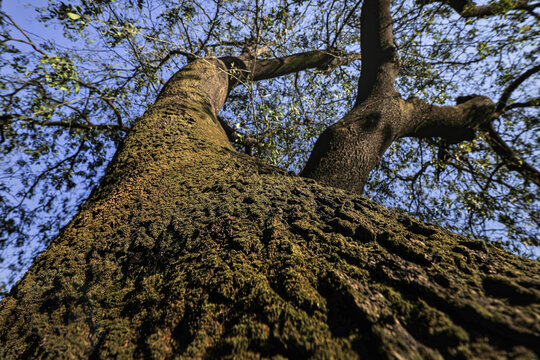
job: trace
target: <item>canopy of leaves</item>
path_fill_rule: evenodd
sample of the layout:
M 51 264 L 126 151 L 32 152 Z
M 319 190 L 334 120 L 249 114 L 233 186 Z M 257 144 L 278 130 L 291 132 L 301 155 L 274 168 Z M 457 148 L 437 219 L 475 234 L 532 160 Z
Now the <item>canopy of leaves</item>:
M 35 9 L 41 25 L 55 28 L 58 38 L 48 39 L 21 27 L 9 13 L 0 13 L 1 38 L 0 107 L 0 216 L 4 219 L 0 226 L 1 267 L 10 266 L 13 279 L 63 226 L 99 180 L 118 143 L 159 92 L 164 82 L 189 60 L 197 57 L 239 55 L 245 47 L 268 47 L 261 58 L 273 58 L 316 49 L 354 53 L 360 50 L 360 1 L 270 0 L 237 1 L 231 0 L 170 1 L 162 0 L 80 0 L 69 2 L 50 0 L 46 7 Z M 503 159 L 491 149 L 483 132 L 473 141 L 449 145 L 438 139 L 402 139 L 394 144 L 372 174 L 365 194 L 380 202 L 467 235 L 503 243 L 511 249 L 530 256 L 539 244 L 539 202 L 537 185 L 507 167 Z M 498 14 L 485 18 L 464 18 L 443 2 L 408 1 L 393 2 L 394 34 L 402 65 L 396 86 L 404 98 L 415 96 L 434 104 L 454 105 L 457 95 L 482 94 L 497 102 L 507 87 L 526 70 L 538 64 L 539 15 L 533 11 L 513 11 L 511 1 L 496 1 Z M 302 168 L 319 133 L 346 113 L 354 102 L 361 60 L 327 73 L 319 71 L 298 73 L 271 80 L 246 83 L 232 92 L 221 114 L 237 132 L 256 139 L 253 154 L 297 173 Z M 538 75 L 532 74 L 513 91 L 503 114 L 493 124 L 502 139 L 534 168 L 540 167 L 538 108 L 528 105 L 538 105 Z

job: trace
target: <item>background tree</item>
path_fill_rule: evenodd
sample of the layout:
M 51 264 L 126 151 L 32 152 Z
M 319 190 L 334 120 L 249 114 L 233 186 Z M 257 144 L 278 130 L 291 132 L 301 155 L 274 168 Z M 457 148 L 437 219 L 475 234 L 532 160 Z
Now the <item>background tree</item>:
M 3 216 L 1 247 L 18 255 L 18 263 L 11 262 L 12 255 L 4 256 L 13 270 L 19 269 L 50 241 L 97 182 L 120 140 L 153 100 L 171 74 L 191 60 L 202 57 L 236 55 L 255 48 L 261 60 L 317 49 L 329 55 L 312 70 L 259 82 L 241 78 L 244 86 L 235 87 L 222 112 L 223 124 L 237 148 L 297 173 L 302 169 L 319 134 L 352 107 L 355 101 L 361 39 L 359 9 L 362 2 L 279 1 L 275 2 L 188 1 L 175 4 L 126 1 L 118 3 L 84 1 L 77 5 L 54 2 L 39 11 L 42 22 L 60 25 L 70 42 L 56 43 L 27 33 L 7 14 L 2 15 L 3 36 L 1 148 L 4 158 L 0 205 Z M 475 136 L 467 126 L 457 137 L 442 137 L 438 134 L 416 134 L 411 138 L 396 139 L 367 179 L 365 194 L 378 201 L 470 236 L 503 242 L 517 252 L 529 253 L 538 243 L 538 151 L 537 95 L 534 86 L 538 70 L 537 59 L 538 18 L 534 5 L 523 2 L 498 2 L 483 6 L 468 2 L 398 2 L 392 7 L 393 43 L 400 60 L 395 86 L 402 99 L 417 97 L 427 104 L 454 104 L 456 96 L 474 93 L 490 97 L 497 107 L 491 123 L 478 124 Z

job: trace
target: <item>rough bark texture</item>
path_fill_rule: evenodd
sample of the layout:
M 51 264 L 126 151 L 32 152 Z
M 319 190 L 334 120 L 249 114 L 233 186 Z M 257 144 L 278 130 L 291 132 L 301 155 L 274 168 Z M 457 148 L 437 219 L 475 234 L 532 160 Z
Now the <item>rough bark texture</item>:
M 403 99 L 395 89 L 395 80 L 399 67 L 399 59 L 394 45 L 390 7 L 390 0 L 365 0 L 362 5 L 361 22 L 361 34 L 362 66 L 356 103 L 346 116 L 325 130 L 317 140 L 309 159 L 301 175 L 314 179 L 321 183 L 361 194 L 370 173 L 388 148 L 396 140 L 403 137 L 441 137 L 452 143 L 474 139 L 477 128 L 493 119 L 496 106 L 488 97 L 474 95 L 457 98 L 457 106 L 437 106 L 429 104 L 417 98 Z
M 368 0 L 363 2 L 361 16 L 361 32 L 362 66 L 356 103 L 346 116 L 325 130 L 318 139 L 307 163 L 301 174 L 302 176 L 312 178 L 323 184 L 337 187 L 361 194 L 369 174 L 391 143 L 404 135 L 403 131 L 410 122 L 413 106 L 406 107 L 393 85 L 399 68 L 392 32 L 392 23 L 389 0 Z
M 361 105 L 354 108 L 342 119 L 325 130 L 319 137 L 316 142 L 309 159 L 301 174 L 302 176 L 315 179 L 320 183 L 341 188 L 348 191 L 361 194 L 370 172 L 378 162 L 384 153 L 393 142 L 401 137 L 399 129 L 403 127 L 404 111 L 408 111 L 399 105 L 403 102 L 396 93 L 389 96 L 379 96 L 363 101 Z
M 0 304 L 0 359 L 55 358 L 292 358 L 350 359 L 361 358 L 413 359 L 428 358 L 537 358 L 540 335 L 540 265 L 535 261 L 520 258 L 492 245 L 462 237 L 386 209 L 359 196 L 315 183 L 233 151 L 215 117 L 228 85 L 221 60 L 197 60 L 172 78 L 154 106 L 137 122 L 110 165 L 100 187 Z

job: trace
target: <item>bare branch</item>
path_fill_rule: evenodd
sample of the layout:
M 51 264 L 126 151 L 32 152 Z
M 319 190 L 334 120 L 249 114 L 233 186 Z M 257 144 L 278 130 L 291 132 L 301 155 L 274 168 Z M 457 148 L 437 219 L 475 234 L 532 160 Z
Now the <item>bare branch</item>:
M 508 169 L 519 172 L 520 174 L 534 183 L 538 186 L 540 186 L 540 172 L 529 164 L 510 147 L 500 136 L 491 123 L 482 125 L 482 130 L 486 130 L 487 141 L 493 150 L 501 157 Z
M 31 119 L 25 117 L 20 115 L 13 114 L 0 115 L 0 126 L 8 125 L 9 124 L 16 120 L 23 121 L 30 124 L 38 126 L 48 126 L 68 128 L 90 130 L 117 130 L 127 132 L 130 128 L 124 125 L 118 125 L 98 124 L 69 122 L 57 121 L 43 121 Z
M 394 177 L 402 181 L 408 182 L 415 183 L 419 176 L 423 174 L 427 170 L 429 166 L 434 166 L 434 162 L 432 161 L 427 161 L 429 162 L 424 162 L 418 171 L 414 174 L 407 176 L 403 176 L 398 173 L 393 174 Z
M 540 106 L 540 97 L 536 97 L 536 98 L 529 99 L 528 101 L 522 102 L 513 103 L 509 105 L 506 106 L 505 109 L 508 110 L 516 108 L 536 107 Z
M 128 43 L 140 66 L 144 68 L 145 66 L 145 62 L 143 58 L 143 55 L 141 51 L 136 45 L 132 39 L 132 38 L 128 37 L 127 39 L 126 37 L 127 43 Z M 120 24 L 122 23 L 122 19 L 120 17 L 115 11 L 111 4 L 108 4 L 108 8 L 111 13 L 112 13 L 114 17 Z M 147 72 L 143 72 L 143 75 L 147 77 L 149 86 L 151 86 L 153 90 L 157 92 L 157 90 L 156 86 L 150 77 L 150 76 Z
M 504 111 L 507 105 L 506 105 L 511 95 L 515 89 L 531 76 L 536 73 L 540 71 L 540 65 L 536 65 L 526 71 L 508 85 L 504 90 L 502 94 L 497 103 L 496 110 L 497 113 L 500 113 Z
M 181 17 L 179 18 L 180 24 L 181 24 L 184 31 L 185 36 L 189 46 L 189 48 L 193 53 L 195 52 L 193 44 L 191 40 L 191 38 L 187 29 L 186 25 L 185 25 L 183 17 Z
M 160 69 L 163 65 L 175 55 L 182 55 L 186 57 L 188 62 L 188 63 L 196 59 L 198 57 L 193 53 L 187 52 L 179 49 L 175 49 L 168 52 L 166 56 L 160 60 L 158 65 L 154 66 L 155 71 L 156 70 Z
M 72 169 L 75 163 L 76 159 L 79 155 L 83 149 L 85 141 L 83 140 L 74 154 L 67 157 L 60 161 L 56 164 L 52 166 L 41 172 L 39 176 L 37 176 L 33 183 L 24 193 L 24 194 L 19 201 L 17 205 L 15 205 L 8 209 L 6 214 L 4 216 L 8 215 L 14 210 L 22 205 L 27 198 L 31 197 L 34 190 L 40 181 L 49 173 L 57 169 L 61 166 L 66 162 L 69 161 L 71 166 L 69 167 Z
M 228 46 L 235 47 L 244 46 L 245 44 L 245 42 L 244 41 L 232 40 L 230 41 L 219 41 L 218 43 L 212 44 L 208 44 L 204 46 L 207 48 L 214 48 L 224 46 Z
M 330 46 L 335 47 L 338 39 L 344 27 L 348 22 L 349 20 L 356 11 L 358 7 L 362 2 L 362 0 L 360 0 L 356 2 L 356 3 L 353 7 L 349 12 L 341 24 L 339 28 L 336 33 L 335 37 Z
M 333 0 L 331 4 L 329 9 L 326 14 L 325 24 L 326 32 L 326 45 L 329 46 L 330 46 L 330 32 L 331 34 L 330 27 L 330 16 L 332 13 L 333 8 L 336 2 L 337 1 Z
M 222 1 L 217 1 L 216 4 L 216 9 L 214 17 L 211 20 L 209 17 L 210 29 L 207 31 L 205 40 L 198 46 L 198 52 L 199 52 L 203 49 L 205 49 L 206 45 L 211 38 L 213 34 L 220 13 Z M 204 7 L 200 9 L 204 12 Z M 188 60 L 189 62 L 189 57 Z
M 117 123 L 119 128 L 126 128 L 123 123 L 122 117 L 119 111 L 116 106 L 111 100 L 111 99 L 105 96 L 103 96 L 103 92 L 98 88 L 92 84 L 87 83 L 79 79 L 76 79 L 77 83 L 81 86 L 85 87 L 96 92 L 100 95 L 100 99 L 104 101 L 113 111 L 114 112 L 117 119 Z
M 9 38 L 9 40 L 12 40 L 21 42 L 25 43 L 29 45 L 36 51 L 46 57 L 48 57 L 48 55 L 36 46 L 31 39 L 22 28 L 20 28 L 14 20 L 4 12 L 0 10 L 0 15 L 1 15 L 7 18 L 22 34 L 27 40 L 27 41 L 22 40 L 18 39 L 13 39 Z

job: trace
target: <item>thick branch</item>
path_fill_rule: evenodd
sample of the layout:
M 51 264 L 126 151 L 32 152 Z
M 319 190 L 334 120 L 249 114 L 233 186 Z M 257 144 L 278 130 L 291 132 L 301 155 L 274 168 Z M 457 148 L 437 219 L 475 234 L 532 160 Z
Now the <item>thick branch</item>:
M 274 78 L 310 69 L 317 69 L 323 71 L 329 71 L 339 66 L 345 65 L 360 58 L 360 54 L 341 54 L 336 52 L 321 50 L 315 50 L 278 58 L 261 60 L 242 57 L 227 57 L 221 58 L 227 66 L 227 68 L 237 70 L 232 74 L 235 78 L 232 82 L 232 87 L 237 86 L 248 77 L 253 80 L 256 81 Z
M 481 96 L 472 96 L 460 103 L 459 98 L 457 106 L 439 106 L 427 104 L 416 98 L 407 100 L 408 104 L 413 104 L 415 110 L 410 113 L 411 125 L 415 124 L 411 131 L 406 132 L 404 136 L 424 138 L 429 137 L 440 137 L 445 139 L 450 143 L 471 140 L 475 137 L 476 130 L 481 129 L 487 132 L 487 140 L 491 147 L 502 159 L 508 168 L 518 172 L 534 183 L 540 186 L 540 172 L 526 162 L 508 146 L 496 131 L 490 121 L 496 116 L 495 105 L 489 98 Z
M 538 186 L 540 186 L 540 172 L 520 157 L 500 136 L 494 128 L 492 124 L 490 123 L 482 125 L 482 130 L 485 130 L 487 134 L 487 140 L 492 149 L 501 157 L 508 169 L 519 172 L 520 174 L 534 183 Z
M 174 75 L 164 86 L 153 107 L 156 111 L 164 109 L 171 115 L 179 116 L 184 113 L 179 104 L 185 102 L 188 98 L 190 103 L 195 103 L 194 97 L 201 97 L 196 99 L 207 107 L 205 111 L 219 128 L 208 127 L 209 122 L 202 122 L 198 125 L 204 125 L 204 130 L 197 131 L 197 138 L 206 132 L 211 132 L 211 136 L 206 134 L 205 138 L 212 138 L 212 142 L 225 146 L 231 146 L 228 142 L 231 137 L 237 137 L 230 131 L 227 135 L 227 126 L 220 126 L 217 115 L 226 100 L 229 91 L 249 79 L 254 80 L 260 80 L 272 78 L 312 68 L 324 70 L 343 64 L 358 58 L 358 55 L 341 56 L 333 52 L 317 50 L 274 59 L 259 60 L 246 56 L 215 58 L 206 58 L 195 60 Z
M 388 94 L 394 92 L 394 82 L 399 67 L 397 53 L 393 39 L 392 26 L 392 20 L 390 10 L 390 0 L 366 0 L 362 6 L 361 19 L 361 51 L 363 55 L 361 76 L 359 82 L 359 89 L 356 104 L 360 103 L 372 95 Z
M 362 67 L 356 104 L 346 116 L 328 128 L 320 135 L 304 168 L 301 173 L 302 176 L 312 178 L 323 184 L 339 187 L 348 191 L 361 193 L 370 172 L 393 141 L 397 139 L 403 126 L 400 115 L 402 111 L 399 95 L 393 86 L 399 66 L 392 31 L 392 21 L 390 11 L 390 0 L 365 0 L 362 7 L 361 18 L 361 39 Z
M 447 4 L 463 17 L 465 18 L 482 17 L 498 15 L 505 13 L 512 10 L 519 10 L 532 11 L 540 6 L 540 2 L 532 3 L 527 0 L 508 1 L 500 2 L 494 2 L 488 5 L 480 6 L 476 5 L 472 0 L 417 0 L 417 3 L 421 5 L 439 2 Z
M 409 121 L 403 131 L 403 137 L 416 137 L 420 138 L 433 137 L 440 137 L 445 139 L 450 143 L 455 143 L 466 140 L 472 140 L 475 136 L 475 130 L 482 124 L 492 119 L 494 113 L 495 105 L 489 98 L 482 96 L 473 96 L 465 98 L 462 103 L 458 98 L 458 104 L 454 106 L 443 106 L 431 105 L 424 102 L 417 98 L 408 99 L 404 108 L 412 104 L 414 109 L 408 113 Z
M 360 59 L 360 55 L 356 54 L 340 55 L 339 53 L 322 50 L 313 50 L 315 51 L 304 52 L 281 58 L 266 60 L 257 60 L 254 64 L 254 68 L 252 77 L 255 81 L 273 78 L 310 69 L 315 69 L 323 71 L 328 71 L 342 65 L 345 65 L 355 60 Z

